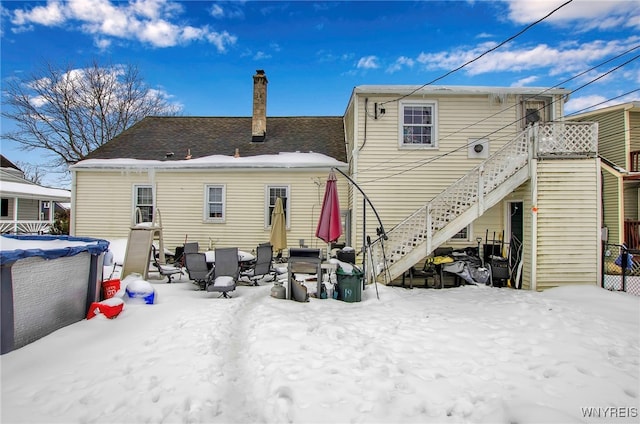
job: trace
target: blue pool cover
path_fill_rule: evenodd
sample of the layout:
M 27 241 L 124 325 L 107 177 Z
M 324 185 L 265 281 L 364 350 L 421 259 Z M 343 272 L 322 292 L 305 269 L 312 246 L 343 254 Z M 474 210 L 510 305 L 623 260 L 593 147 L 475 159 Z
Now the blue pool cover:
M 0 266 L 10 265 L 19 260 L 30 257 L 41 257 L 45 259 L 54 259 L 62 257 L 73 256 L 83 252 L 88 252 L 93 255 L 98 255 L 108 250 L 109 242 L 106 240 L 82 237 L 43 235 L 2 235 L 2 238 L 9 238 L 17 240 L 32 241 L 43 241 L 43 248 L 22 249 L 8 250 L 0 250 Z M 57 247 L 50 249 L 46 248 L 47 241 L 59 241 L 80 242 L 85 244 L 81 245 L 64 247 Z M 3 249 L 2 244 L 0 242 L 0 249 Z

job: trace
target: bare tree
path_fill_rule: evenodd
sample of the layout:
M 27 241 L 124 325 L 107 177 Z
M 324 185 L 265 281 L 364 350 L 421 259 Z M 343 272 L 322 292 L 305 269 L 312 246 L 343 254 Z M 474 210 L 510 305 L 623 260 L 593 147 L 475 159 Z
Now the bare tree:
M 47 172 L 44 166 L 36 164 L 29 163 L 21 161 L 17 161 L 16 164 L 24 174 L 24 178 L 29 181 L 36 184 L 42 184 L 43 179 Z
M 146 116 L 155 115 L 174 115 L 179 112 L 179 107 L 168 102 L 167 97 L 160 91 L 151 89 L 144 83 L 137 68 L 130 65 L 117 65 L 101 66 L 95 61 L 89 66 L 80 70 L 68 65 L 62 70 L 50 63 L 46 63 L 41 70 L 25 80 L 10 80 L 5 84 L 3 116 L 17 122 L 17 130 L 2 134 L 2 138 L 19 143 L 26 150 L 45 149 L 53 159 L 55 166 L 64 167 L 82 160 L 88 154 Z

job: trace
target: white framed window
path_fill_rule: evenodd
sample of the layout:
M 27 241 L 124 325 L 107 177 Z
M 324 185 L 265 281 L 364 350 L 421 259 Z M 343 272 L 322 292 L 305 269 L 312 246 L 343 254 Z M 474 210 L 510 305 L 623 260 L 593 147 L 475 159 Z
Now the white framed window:
M 153 187 L 150 185 L 135 185 L 134 187 L 133 212 L 134 216 L 133 220 L 135 224 L 143 222 L 152 222 L 154 213 L 154 200 Z
M 466 242 L 470 241 L 470 237 L 472 233 L 471 225 L 469 225 L 461 230 L 453 236 L 451 237 L 451 241 L 462 241 Z
M 406 101 L 399 103 L 400 135 L 399 133 L 400 147 L 407 148 L 437 148 L 437 103 L 434 101 Z
M 278 197 L 282 198 L 283 207 L 285 215 L 286 226 L 288 230 L 290 224 L 289 219 L 290 202 L 289 193 L 290 189 L 289 186 L 269 185 L 266 188 L 265 228 L 270 228 L 272 215 Z
M 207 222 L 225 222 L 225 186 L 217 184 L 209 184 L 205 186 L 205 203 L 204 220 Z

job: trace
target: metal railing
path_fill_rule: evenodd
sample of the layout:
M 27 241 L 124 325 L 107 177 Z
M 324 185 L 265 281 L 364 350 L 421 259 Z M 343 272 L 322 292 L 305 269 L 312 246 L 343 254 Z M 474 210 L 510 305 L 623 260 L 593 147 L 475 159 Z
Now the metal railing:
M 605 244 L 603 250 L 603 264 L 602 287 L 608 290 L 615 291 L 621 291 L 640 296 L 640 251 L 628 249 L 625 245 L 611 244 Z

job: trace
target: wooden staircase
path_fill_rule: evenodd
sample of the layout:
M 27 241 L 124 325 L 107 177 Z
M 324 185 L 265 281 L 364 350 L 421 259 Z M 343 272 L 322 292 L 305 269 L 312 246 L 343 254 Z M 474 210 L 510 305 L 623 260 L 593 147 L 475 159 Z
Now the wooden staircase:
M 371 244 L 370 255 L 369 272 L 377 281 L 385 284 L 397 278 L 483 214 L 487 210 L 498 203 L 530 178 L 532 167 L 537 165 L 533 158 L 556 158 L 593 156 L 597 150 L 597 123 L 572 123 L 560 122 L 538 125 L 528 128 L 507 144 L 404 220 L 388 231 L 386 240 L 378 239 Z

